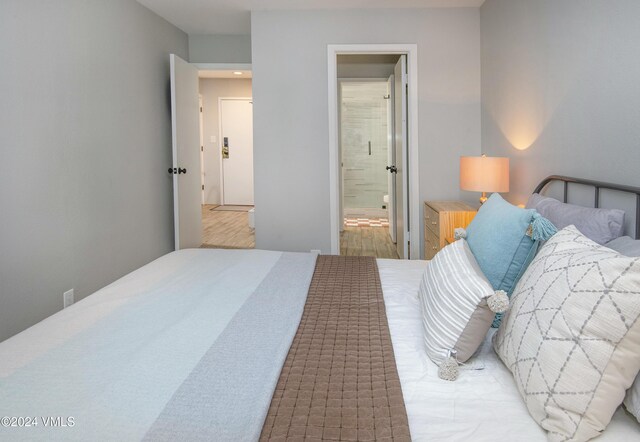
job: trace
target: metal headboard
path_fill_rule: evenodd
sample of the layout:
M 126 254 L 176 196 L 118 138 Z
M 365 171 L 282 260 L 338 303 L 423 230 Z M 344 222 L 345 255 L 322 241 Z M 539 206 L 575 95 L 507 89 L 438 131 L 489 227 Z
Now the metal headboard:
M 585 179 L 562 176 L 557 175 L 553 175 L 546 178 L 535 188 L 534 193 L 541 193 L 545 186 L 554 181 L 561 181 L 564 185 L 564 194 L 563 199 L 566 204 L 568 201 L 568 189 L 570 183 L 577 184 L 586 185 L 594 187 L 595 192 L 594 199 L 594 207 L 599 209 L 600 203 L 600 190 L 605 189 L 629 193 L 635 194 L 636 196 L 635 238 L 639 238 L 640 234 L 640 187 L 621 185 L 603 182 Z

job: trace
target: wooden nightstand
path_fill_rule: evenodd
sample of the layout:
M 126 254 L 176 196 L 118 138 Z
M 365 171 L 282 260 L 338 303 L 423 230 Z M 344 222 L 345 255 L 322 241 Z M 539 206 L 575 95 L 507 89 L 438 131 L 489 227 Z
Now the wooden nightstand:
M 424 235 L 425 259 L 432 259 L 435 254 L 450 241 L 451 241 L 454 235 L 454 229 L 459 227 L 466 228 L 474 217 L 477 211 L 472 207 L 465 203 L 456 201 L 426 201 L 424 204 Z

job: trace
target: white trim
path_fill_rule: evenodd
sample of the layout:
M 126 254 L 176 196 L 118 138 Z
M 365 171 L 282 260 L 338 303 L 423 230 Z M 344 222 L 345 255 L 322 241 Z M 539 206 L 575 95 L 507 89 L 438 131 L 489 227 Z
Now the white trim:
M 248 63 L 190 63 L 194 66 L 199 70 L 225 70 L 252 71 L 252 64 Z
M 410 255 L 411 259 L 420 259 L 420 228 L 419 215 L 420 211 L 419 188 L 418 90 L 418 77 L 417 73 L 418 59 L 418 48 L 416 44 L 352 44 L 348 45 L 327 45 L 328 63 L 329 162 L 330 166 L 329 176 L 330 202 L 330 214 L 331 254 L 339 254 L 340 248 L 340 224 L 339 203 L 340 199 L 339 178 L 339 169 L 340 163 L 339 152 L 337 99 L 338 95 L 337 54 L 407 54 L 407 61 L 409 96 L 408 95 L 409 127 L 407 153 L 405 157 L 409 165 L 408 171 L 409 175 L 409 189 L 407 197 L 409 212 L 409 227 Z
M 222 127 L 222 100 L 230 100 L 228 101 L 236 100 L 253 101 L 252 97 L 218 97 L 218 130 L 219 134 L 218 139 L 218 154 L 220 155 L 219 170 L 220 201 L 220 205 L 224 205 L 224 182 L 223 159 L 221 155 L 222 150 L 223 146 Z

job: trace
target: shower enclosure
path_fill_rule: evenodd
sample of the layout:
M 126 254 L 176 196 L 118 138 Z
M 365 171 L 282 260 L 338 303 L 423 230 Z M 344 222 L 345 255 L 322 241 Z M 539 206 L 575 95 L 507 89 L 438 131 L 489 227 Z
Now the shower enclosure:
M 342 162 L 342 177 L 343 213 L 346 218 L 388 218 L 387 204 L 384 199 L 388 194 L 388 173 L 386 169 L 391 139 L 388 120 L 388 85 L 386 80 L 340 80 L 340 143 Z

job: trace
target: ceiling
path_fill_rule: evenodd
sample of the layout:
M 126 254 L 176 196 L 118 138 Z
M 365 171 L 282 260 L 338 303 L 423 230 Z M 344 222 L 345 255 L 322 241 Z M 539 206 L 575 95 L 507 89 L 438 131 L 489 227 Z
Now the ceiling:
M 136 0 L 188 34 L 250 34 L 250 10 L 311 10 L 370 9 L 390 9 L 442 7 L 480 7 L 486 0 L 179 0 Z

